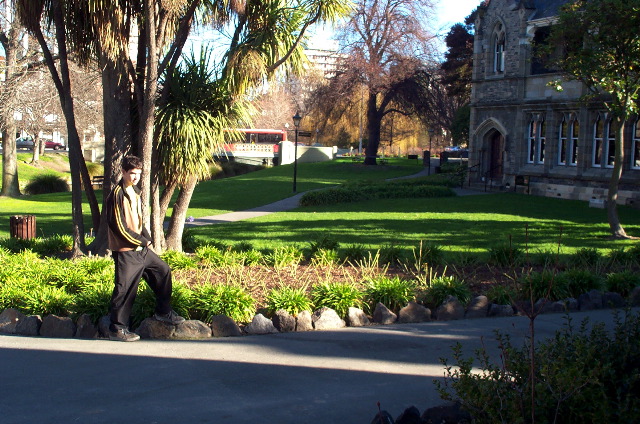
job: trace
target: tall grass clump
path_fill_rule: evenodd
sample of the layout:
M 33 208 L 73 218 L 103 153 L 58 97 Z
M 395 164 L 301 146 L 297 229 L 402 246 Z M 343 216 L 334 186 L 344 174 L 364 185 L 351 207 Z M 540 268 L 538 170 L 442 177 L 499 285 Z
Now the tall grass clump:
M 557 280 L 560 287 L 566 287 L 568 297 L 572 297 L 576 298 L 580 295 L 588 292 L 592 290 L 600 290 L 604 289 L 604 282 L 602 277 L 589 269 L 584 269 L 574 268 L 560 273 L 559 272 Z
M 160 256 L 169 266 L 172 269 L 178 270 L 183 269 L 193 269 L 197 267 L 196 261 L 190 256 L 186 253 L 172 250 L 167 250 Z
M 152 317 L 156 309 L 156 296 L 152 289 L 143 280 L 138 287 L 137 297 L 132 310 L 131 323 L 132 328 L 135 328 L 141 324 L 144 319 Z M 184 284 L 178 282 L 174 282 L 172 288 L 171 302 L 173 310 L 186 319 L 190 319 L 190 308 L 192 304 L 192 292 L 190 288 Z
M 110 303 L 114 287 L 113 283 L 101 283 L 98 282 L 85 285 L 82 290 L 74 295 L 72 309 L 76 315 L 84 314 L 88 314 L 93 322 L 97 323 L 99 319 L 109 313 Z
M 265 257 L 267 264 L 272 266 L 276 268 L 284 268 L 290 266 L 299 265 L 304 257 L 303 253 L 295 246 L 278 246 L 270 253 Z
M 521 248 L 508 244 L 502 244 L 490 247 L 489 249 L 489 263 L 493 265 L 505 267 L 513 267 L 521 265 L 524 260 L 524 253 Z
M 628 270 L 620 272 L 607 274 L 606 279 L 606 287 L 608 291 L 619 293 L 623 296 L 628 296 L 634 288 L 640 286 L 640 274 Z
M 31 195 L 65 192 L 69 192 L 69 185 L 62 177 L 52 174 L 41 174 L 33 177 L 25 187 L 24 190 L 25 193 Z
M 272 314 L 279 310 L 283 310 L 292 315 L 296 315 L 303 311 L 312 311 L 313 307 L 313 303 L 306 293 L 305 289 L 301 287 L 296 288 L 287 286 L 275 288 L 269 291 L 266 297 L 266 303 L 268 311 Z
M 255 302 L 251 295 L 245 291 L 242 287 L 235 285 L 221 285 L 201 284 L 193 288 L 191 308 L 192 313 L 191 318 L 200 320 L 204 322 L 210 323 L 214 315 L 225 315 L 231 318 L 237 322 L 249 322 L 255 314 Z
M 340 317 L 345 318 L 348 313 L 348 309 L 351 307 L 362 309 L 364 305 L 363 301 L 364 295 L 363 291 L 354 285 L 347 283 L 321 283 L 314 286 L 311 291 L 311 298 L 316 308 L 328 307 L 336 311 Z
M 426 290 L 424 303 L 435 308 L 442 304 L 448 296 L 454 296 L 461 304 L 466 305 L 471 299 L 472 294 L 470 288 L 463 280 L 450 276 L 441 275 L 431 279 L 430 285 Z
M 404 280 L 397 276 L 393 277 L 384 276 L 383 274 L 368 281 L 365 287 L 365 295 L 366 303 L 372 312 L 377 303 L 381 303 L 391 310 L 397 312 L 415 298 L 415 282 L 408 280 Z
M 572 254 L 569 258 L 569 266 L 577 268 L 588 268 L 590 269 L 598 267 L 602 262 L 603 257 L 601 252 L 595 248 L 580 248 Z

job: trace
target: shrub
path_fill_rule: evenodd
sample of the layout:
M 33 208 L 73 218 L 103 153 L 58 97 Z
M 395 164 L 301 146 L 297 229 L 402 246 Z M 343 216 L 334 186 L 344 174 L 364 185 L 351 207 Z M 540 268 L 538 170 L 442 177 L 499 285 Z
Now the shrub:
M 34 250 L 37 243 L 37 239 L 23 239 L 10 237 L 0 240 L 0 246 L 4 248 L 13 253 L 17 253 L 26 250 Z
M 589 326 L 585 320 L 576 331 L 570 321 L 549 340 L 536 343 L 534 362 L 530 356 L 531 349 L 527 341 L 521 348 L 514 347 L 509 338 L 498 333 L 497 340 L 501 352 L 499 363 L 492 362 L 485 348 L 479 349 L 474 358 L 462 358 L 462 346 L 458 343 L 454 348 L 454 363 L 450 366 L 446 360 L 442 360 L 445 370 L 444 382 L 434 381 L 441 397 L 445 400 L 460 402 L 463 408 L 472 414 L 474 423 L 524 423 L 539 422 L 584 423 L 606 422 L 625 423 L 640 422 L 640 398 L 638 394 L 640 367 L 638 356 L 640 349 L 640 315 L 627 313 L 622 320 L 617 314 L 615 327 L 611 333 L 600 323 Z M 532 412 L 531 374 L 535 376 L 535 404 Z
M 412 253 L 415 263 L 425 264 L 431 266 L 441 265 L 445 262 L 444 259 L 444 251 L 442 246 L 431 243 L 425 243 L 421 240 L 418 246 L 412 249 Z
M 191 228 L 185 228 L 183 232 L 182 239 L 181 239 L 183 250 L 187 252 L 194 252 L 199 246 L 204 243 L 197 237 L 196 237 Z
M 192 306 L 191 309 L 192 312 L 191 317 L 206 322 L 211 322 L 212 317 L 216 315 L 225 315 L 233 319 L 237 322 L 250 322 L 255 313 L 255 306 L 253 298 L 243 288 L 233 285 L 219 285 L 203 284 L 193 288 Z
M 640 274 L 629 271 L 625 271 L 617 273 L 611 273 L 607 275 L 606 280 L 606 286 L 608 291 L 616 292 L 619 293 L 623 296 L 628 296 L 635 287 L 640 286 Z
M 339 242 L 327 235 L 323 233 L 323 235 L 319 237 L 314 241 L 309 243 L 309 247 L 310 253 L 309 258 L 313 257 L 318 250 L 337 250 L 339 247 Z
M 87 170 L 90 177 L 99 176 L 103 176 L 104 174 L 104 168 L 101 164 L 94 162 L 86 162 Z
M 253 249 L 250 250 L 242 251 L 237 254 L 237 258 L 243 265 L 247 266 L 251 266 L 258 265 L 262 263 L 264 259 L 262 254 L 260 251 Z
M 547 268 L 555 267 L 559 262 L 559 257 L 558 253 L 552 250 L 540 250 L 535 252 L 533 256 L 533 263 L 540 265 Z
M 293 265 L 297 265 L 301 262 L 303 258 L 303 254 L 297 247 L 293 246 L 281 246 L 275 248 L 266 258 L 267 263 L 272 266 L 276 268 L 282 268 Z
M 386 245 L 381 248 L 379 252 L 380 256 L 380 262 L 383 264 L 395 265 L 399 264 L 405 260 L 405 255 L 403 249 L 395 245 L 391 244 L 392 245 Z
M 266 297 L 267 308 L 271 314 L 279 310 L 284 310 L 292 315 L 296 315 L 303 311 L 310 311 L 313 309 L 313 305 L 306 293 L 304 288 L 296 288 L 284 286 L 285 287 L 276 288 L 269 291 Z
M 623 247 L 616 249 L 612 249 L 607 252 L 606 257 L 609 267 L 614 268 L 624 268 L 632 266 L 635 262 L 634 254 Z
M 197 265 L 195 260 L 190 256 L 185 253 L 172 250 L 166 250 L 160 257 L 169 265 L 171 269 L 179 270 L 180 269 L 191 269 L 196 268 Z
M 83 290 L 75 294 L 72 308 L 76 315 L 84 314 L 87 313 L 95 324 L 101 317 L 107 315 L 109 312 L 111 298 L 114 286 L 113 283 L 93 283 L 84 286 Z
M 550 270 L 546 270 L 541 272 L 533 272 L 523 275 L 519 281 L 520 285 L 519 298 L 527 300 L 531 299 L 535 302 L 539 299 L 544 298 L 548 300 L 555 301 L 570 297 L 571 293 L 568 286 L 568 280 L 560 278 L 556 272 Z
M 341 257 L 344 262 L 348 262 L 355 263 L 364 259 L 369 255 L 369 252 L 365 245 L 359 244 L 351 244 L 342 250 Z
M 495 285 L 488 290 L 486 294 L 487 298 L 493 303 L 501 305 L 509 305 L 513 303 L 517 298 L 517 292 L 514 287 L 501 285 Z
M 372 279 L 367 284 L 365 290 L 365 298 L 371 311 L 379 303 L 383 304 L 390 310 L 397 312 L 409 302 L 415 298 L 415 282 L 401 279 L 400 277 L 388 277 L 383 275 Z
M 507 267 L 514 267 L 522 264 L 524 255 L 522 250 L 509 244 L 503 244 L 501 245 L 494 246 L 489 249 L 489 262 L 493 265 Z
M 594 248 L 580 248 L 574 253 L 570 256 L 569 261 L 569 266 L 577 268 L 589 268 L 596 267 L 600 263 L 602 258 L 602 254 L 598 250 Z
M 141 281 L 138 290 L 135 303 L 132 310 L 131 323 L 132 328 L 138 327 L 144 319 L 151 317 L 155 313 L 156 307 L 156 296 L 152 289 L 143 281 Z M 190 319 L 190 311 L 192 292 L 186 285 L 174 282 L 172 288 L 171 302 L 173 310 L 186 319 Z
M 41 255 L 53 255 L 58 253 L 71 251 L 73 244 L 73 238 L 69 235 L 62 235 L 56 234 L 49 237 L 41 239 L 37 239 L 36 245 L 34 246 L 34 250 Z
M 253 250 L 255 250 L 253 245 L 249 242 L 245 241 L 241 242 L 239 242 L 234 245 L 232 250 L 236 252 L 245 252 Z
M 43 315 L 54 314 L 60 316 L 68 316 L 73 305 L 73 297 L 63 289 L 41 284 L 37 284 L 32 286 L 26 291 L 22 293 L 23 298 L 18 309 L 27 315 Z
M 339 262 L 339 258 L 338 254 L 336 250 L 326 249 L 318 249 L 314 254 L 311 259 L 311 264 L 314 266 L 330 266 L 335 264 Z
M 434 277 L 431 281 L 430 287 L 427 289 L 425 301 L 429 306 L 436 307 L 441 305 L 448 296 L 455 296 L 462 305 L 467 304 L 471 298 L 471 291 L 468 285 L 463 281 L 451 276 L 443 276 Z
M 24 190 L 26 194 L 34 195 L 41 194 L 64 192 L 69 192 L 69 187 L 66 181 L 62 177 L 52 174 L 41 174 L 36 176 L 26 185 Z
M 215 246 L 207 244 L 201 246 L 196 249 L 195 254 L 199 261 L 208 266 L 217 267 L 229 266 L 238 263 L 235 253 L 230 250 L 222 250 Z
M 582 269 L 574 268 L 561 273 L 558 276 L 559 283 L 566 288 L 568 292 L 566 297 L 573 297 L 577 298 L 580 294 L 586 293 L 593 289 L 600 290 L 604 288 L 603 280 L 599 275 L 587 269 Z
M 314 286 L 311 291 L 312 301 L 316 308 L 328 307 L 334 310 L 343 318 L 347 317 L 349 307 L 363 308 L 363 301 L 364 293 L 359 288 L 352 284 L 342 283 L 322 283 Z

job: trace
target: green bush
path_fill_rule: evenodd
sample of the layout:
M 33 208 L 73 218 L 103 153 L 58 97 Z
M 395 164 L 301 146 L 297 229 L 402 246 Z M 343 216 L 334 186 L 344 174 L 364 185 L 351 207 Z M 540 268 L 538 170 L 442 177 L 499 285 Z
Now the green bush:
M 489 263 L 493 265 L 507 267 L 513 267 L 521 265 L 524 259 L 524 252 L 519 248 L 506 243 L 501 245 L 494 246 L 489 249 Z
M 34 250 L 41 255 L 54 255 L 62 252 L 66 252 L 71 251 L 73 244 L 73 238 L 69 235 L 62 235 L 56 234 L 49 237 L 44 238 L 40 239 L 36 239 L 36 245 L 34 246 Z
M 317 238 L 316 240 L 309 243 L 310 258 L 314 256 L 317 251 L 322 250 L 337 250 L 339 247 L 339 242 L 324 233 L 323 235 Z
M 171 269 L 177 270 L 182 269 L 193 269 L 197 267 L 196 261 L 192 257 L 185 253 L 171 250 L 166 250 L 160 257 L 169 265 Z
M 500 305 L 509 305 L 513 303 L 517 298 L 517 292 L 514 287 L 510 286 L 497 285 L 491 287 L 486 294 L 487 298 L 493 303 Z
M 569 261 L 569 266 L 577 268 L 591 268 L 595 267 L 599 265 L 602 259 L 602 254 L 595 248 L 580 248 L 570 256 Z
M 107 315 L 109 312 L 111 298 L 114 287 L 114 283 L 95 283 L 85 285 L 81 291 L 75 294 L 72 308 L 76 315 L 87 314 L 91 317 L 91 319 L 95 324 L 103 316 Z
M 534 272 L 528 273 L 520 277 L 519 284 L 520 284 L 519 297 L 520 300 L 527 300 L 532 299 L 534 302 L 542 298 L 552 301 L 562 300 L 571 296 L 571 292 L 569 286 L 569 279 L 560 278 L 557 272 L 550 270 L 546 270 L 541 272 Z
M 406 259 L 405 252 L 401 247 L 391 244 L 391 245 L 383 245 L 379 252 L 380 256 L 380 261 L 382 264 L 397 265 L 405 261 Z
M 13 253 L 17 253 L 25 250 L 29 250 L 34 251 L 37 244 L 37 239 L 23 239 L 10 237 L 0 240 L 0 247 L 4 248 Z
M 606 259 L 610 268 L 617 269 L 624 269 L 632 266 L 636 263 L 633 252 L 627 250 L 623 247 L 620 248 L 609 250 L 606 255 Z
M 588 292 L 592 290 L 602 290 L 604 286 L 602 277 L 588 269 L 582 269 L 574 268 L 558 274 L 558 282 L 561 286 L 565 287 L 568 292 L 566 297 L 572 297 L 576 298 L 580 295 Z M 555 300 L 559 300 L 562 298 L 554 299 Z
M 412 254 L 415 263 L 425 264 L 431 266 L 441 265 L 445 263 L 444 254 L 444 249 L 439 245 L 432 243 L 425 243 L 424 241 L 420 241 L 419 246 L 412 248 Z
M 285 286 L 283 287 L 271 289 L 266 296 L 266 302 L 268 311 L 272 314 L 279 310 L 284 310 L 292 315 L 296 315 L 303 311 L 312 311 L 313 305 L 306 293 L 304 288 L 296 288 Z
M 390 310 L 397 312 L 415 298 L 415 281 L 404 280 L 399 277 L 390 277 L 382 275 L 374 278 L 367 282 L 365 290 L 365 295 L 366 303 L 369 307 L 369 311 L 372 311 L 378 303 L 382 303 Z
M 156 296 L 152 289 L 142 280 L 139 285 L 135 302 L 133 307 L 131 319 L 131 327 L 134 328 L 138 327 L 144 319 L 152 317 L 155 312 L 156 306 Z M 190 308 L 192 305 L 192 291 L 185 285 L 174 281 L 172 288 L 171 304 L 174 311 L 186 319 L 190 319 Z
M 359 244 L 351 244 L 346 247 L 342 249 L 341 255 L 341 259 L 345 262 L 358 263 L 356 262 L 361 261 L 369 256 L 369 251 L 365 245 Z
M 237 322 L 249 322 L 255 314 L 255 303 L 253 297 L 242 288 L 234 285 L 219 285 L 203 284 L 193 288 L 191 312 L 191 317 L 208 323 L 211 322 L 212 317 L 216 315 L 225 315 L 233 319 Z
M 266 260 L 267 264 L 272 266 L 276 268 L 283 268 L 288 266 L 297 265 L 301 262 L 304 256 L 302 252 L 298 248 L 294 246 L 279 246 L 274 249 L 271 253 L 266 256 Z
M 242 251 L 237 253 L 237 259 L 242 265 L 249 266 L 253 266 L 261 264 L 264 260 L 263 254 L 259 251 L 255 249 L 249 249 L 251 250 Z
M 320 249 L 315 252 L 311 258 L 311 264 L 314 266 L 330 266 L 339 263 L 339 256 L 337 250 L 325 249 Z
M 343 318 L 347 316 L 349 307 L 353 307 L 362 309 L 364 305 L 363 301 L 364 295 L 363 291 L 354 285 L 346 283 L 322 283 L 314 286 L 311 291 L 311 298 L 316 308 L 328 307 L 334 310 Z
M 196 258 L 202 263 L 207 266 L 218 267 L 228 266 L 240 263 L 237 258 L 238 254 L 229 249 L 223 250 L 215 246 L 207 244 L 201 246 L 196 249 L 195 254 Z
M 640 286 L 640 274 L 629 271 L 625 271 L 617 273 L 609 273 L 606 278 L 606 286 L 608 291 L 615 292 L 620 294 L 625 297 L 629 295 L 632 290 L 636 287 Z
M 40 174 L 33 177 L 26 186 L 24 190 L 26 194 L 34 195 L 41 194 L 64 192 L 69 192 L 69 187 L 66 181 L 62 177 L 52 174 Z
M 485 348 L 478 349 L 474 358 L 463 358 L 462 347 L 459 343 L 454 347 L 454 361 L 452 366 L 442 359 L 445 370 L 444 382 L 434 381 L 441 397 L 445 400 L 460 402 L 462 408 L 472 414 L 474 423 L 482 424 L 505 423 L 569 423 L 625 423 L 640 422 L 640 315 L 627 313 L 622 319 L 618 314 L 614 330 L 609 332 L 601 322 L 590 326 L 585 320 L 576 331 L 570 322 L 552 338 L 536 344 L 534 362 L 530 356 L 531 349 L 527 341 L 521 348 L 514 347 L 509 337 L 498 333 L 498 345 L 501 352 L 499 362 L 492 362 Z M 531 400 L 532 374 L 535 378 L 535 393 L 533 409 Z
M 471 296 L 471 291 L 468 285 L 463 281 L 451 276 L 446 276 L 438 276 L 432 279 L 429 287 L 426 292 L 425 301 L 428 305 L 435 308 L 442 304 L 445 299 L 449 296 L 453 296 L 457 298 L 460 303 L 464 305 L 470 302 Z
M 26 315 L 43 315 L 54 314 L 60 316 L 69 316 L 71 310 L 73 306 L 73 296 L 61 288 L 40 284 L 36 284 L 29 287 L 22 294 L 23 297 L 19 303 L 18 309 Z
M 104 176 L 104 168 L 101 164 L 94 162 L 86 162 L 87 170 L 90 177 L 99 176 Z

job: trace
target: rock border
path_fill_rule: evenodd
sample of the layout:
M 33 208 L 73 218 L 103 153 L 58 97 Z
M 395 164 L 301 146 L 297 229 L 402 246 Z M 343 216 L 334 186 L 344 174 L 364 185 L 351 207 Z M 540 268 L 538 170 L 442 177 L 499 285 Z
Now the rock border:
M 145 319 L 135 331 L 144 339 L 185 340 L 195 340 L 216 337 L 232 337 L 290 332 L 332 330 L 349 326 L 354 327 L 377 325 L 388 325 L 398 323 L 414 323 L 522 315 L 531 312 L 531 305 L 523 302 L 517 305 L 501 305 L 490 303 L 486 296 L 478 296 L 471 300 L 466 308 L 454 296 L 448 296 L 434 311 L 416 302 L 410 302 L 396 314 L 381 303 L 377 304 L 371 318 L 360 309 L 350 307 L 345 321 L 333 309 L 325 307 L 313 312 L 304 311 L 294 317 L 281 309 L 270 319 L 259 313 L 255 315 L 252 321 L 242 328 L 234 320 L 224 315 L 215 315 L 209 325 L 197 320 L 188 320 L 178 326 L 160 322 L 151 318 Z M 46 315 L 43 319 L 40 315 L 26 316 L 13 307 L 0 312 L 0 334 L 13 334 L 25 336 L 37 336 L 57 338 L 78 338 L 85 339 L 108 338 L 109 317 L 103 316 L 95 326 L 88 314 L 81 314 L 75 322 L 69 317 Z M 640 286 L 634 288 L 627 299 L 617 293 L 594 290 L 579 296 L 578 299 L 570 298 L 554 302 L 540 299 L 532 306 L 537 314 L 560 313 L 608 308 L 640 307 Z

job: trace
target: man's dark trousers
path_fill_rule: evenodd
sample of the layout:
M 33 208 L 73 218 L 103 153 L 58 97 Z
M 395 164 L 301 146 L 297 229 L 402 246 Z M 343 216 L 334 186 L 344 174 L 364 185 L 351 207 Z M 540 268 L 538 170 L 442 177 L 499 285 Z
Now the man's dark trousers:
M 110 305 L 111 331 L 115 331 L 118 328 L 128 328 L 130 317 L 140 280 L 144 279 L 156 295 L 156 314 L 166 314 L 170 312 L 171 308 L 172 278 L 169 266 L 153 251 L 145 247 L 141 250 L 113 252 L 113 257 L 115 264 L 115 285 Z

